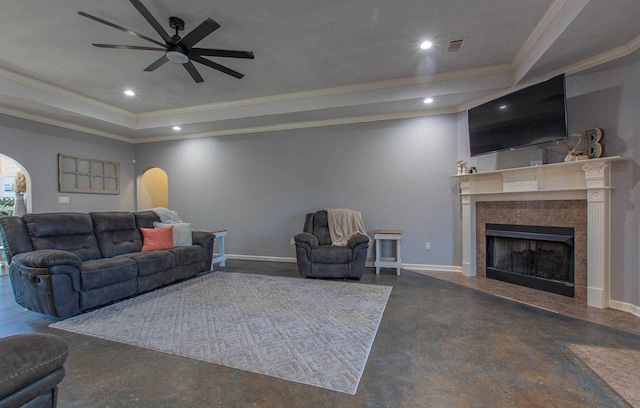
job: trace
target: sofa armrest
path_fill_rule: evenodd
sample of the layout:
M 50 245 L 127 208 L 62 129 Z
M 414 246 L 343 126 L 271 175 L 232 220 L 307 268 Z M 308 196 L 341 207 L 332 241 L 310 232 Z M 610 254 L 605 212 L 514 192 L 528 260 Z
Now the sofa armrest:
M 319 245 L 318 240 L 315 236 L 309 233 L 300 233 L 296 235 L 295 234 L 294 240 L 297 246 L 307 247 L 309 250 Z
M 81 290 L 80 279 L 80 272 L 82 269 L 82 260 L 75 254 L 67 251 L 57 250 L 35 250 L 37 251 L 24 252 L 14 256 L 11 263 L 10 267 L 16 271 L 37 277 L 37 275 L 47 275 L 66 274 L 70 276 L 74 292 L 78 292 Z
M 198 245 L 202 246 L 206 248 L 213 245 L 215 238 L 215 234 L 210 231 L 204 231 L 199 230 L 195 231 L 192 231 L 192 240 L 194 245 Z
M 55 403 L 55 388 L 65 375 L 63 364 L 66 360 L 68 355 L 68 347 L 62 338 L 52 335 L 37 333 L 30 333 L 10 336 L 0 339 L 0 406 L 36 406 L 33 402 L 36 398 Z M 50 399 L 46 398 L 49 393 Z
M 213 247 L 215 240 L 215 234 L 211 231 L 204 231 L 201 230 L 197 231 L 192 231 L 192 241 L 194 245 L 199 245 L 205 248 L 206 252 L 205 265 L 211 265 L 212 260 L 213 256 Z
M 361 244 L 367 244 L 367 247 L 370 240 L 368 236 L 364 234 L 358 233 L 354 235 L 349 239 L 347 244 L 350 249 L 352 249 L 358 245 Z

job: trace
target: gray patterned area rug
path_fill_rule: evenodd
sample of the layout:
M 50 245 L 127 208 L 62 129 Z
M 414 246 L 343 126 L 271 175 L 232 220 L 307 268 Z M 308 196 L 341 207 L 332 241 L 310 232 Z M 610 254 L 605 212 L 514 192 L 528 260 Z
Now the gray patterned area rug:
M 51 327 L 142 347 L 159 351 L 346 393 L 355 394 L 391 290 L 390 286 L 221 272 L 215 272 L 202 276 L 55 323 Z

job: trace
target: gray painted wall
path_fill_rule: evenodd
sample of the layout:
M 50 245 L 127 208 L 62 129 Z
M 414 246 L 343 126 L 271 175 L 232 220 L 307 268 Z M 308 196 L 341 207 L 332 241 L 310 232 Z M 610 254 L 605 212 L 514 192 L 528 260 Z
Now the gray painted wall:
M 134 167 L 131 163 L 134 153 L 134 147 L 130 144 L 9 116 L 0 115 L 0 153 L 13 159 L 25 167 L 31 178 L 30 186 L 32 207 L 28 212 L 77 211 L 81 212 L 92 211 L 134 210 Z M 95 158 L 119 162 L 121 187 L 119 195 L 59 193 L 57 170 L 59 153 Z M 69 197 L 70 204 L 58 204 L 58 196 Z
M 456 219 L 459 213 L 455 182 L 448 177 L 455 172 L 457 119 L 455 115 L 412 119 L 291 131 L 136 145 L 136 157 L 139 175 L 149 168 L 156 166 L 165 170 L 169 177 L 169 206 L 197 228 L 228 228 L 227 252 L 231 254 L 282 257 L 295 257 L 294 247 L 290 246 L 290 238 L 301 231 L 305 213 L 325 208 L 350 208 L 361 212 L 368 232 L 378 229 L 403 229 L 402 258 L 404 263 L 439 265 L 460 265 L 456 244 Z M 425 241 L 431 241 L 431 251 L 425 249 Z

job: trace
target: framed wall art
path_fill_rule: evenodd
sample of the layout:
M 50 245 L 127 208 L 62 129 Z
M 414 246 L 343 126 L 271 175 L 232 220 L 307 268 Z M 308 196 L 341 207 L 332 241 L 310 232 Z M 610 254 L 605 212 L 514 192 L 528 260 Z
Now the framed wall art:
M 103 194 L 119 194 L 120 190 L 119 171 L 119 163 L 115 162 L 78 156 L 58 154 L 58 172 L 59 192 Z

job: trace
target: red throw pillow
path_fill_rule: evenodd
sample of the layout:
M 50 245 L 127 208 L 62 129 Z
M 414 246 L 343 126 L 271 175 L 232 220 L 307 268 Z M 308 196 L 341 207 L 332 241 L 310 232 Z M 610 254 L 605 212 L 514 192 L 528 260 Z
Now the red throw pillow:
M 174 248 L 173 237 L 173 226 L 168 228 L 140 228 L 143 236 L 143 244 L 141 252 Z

